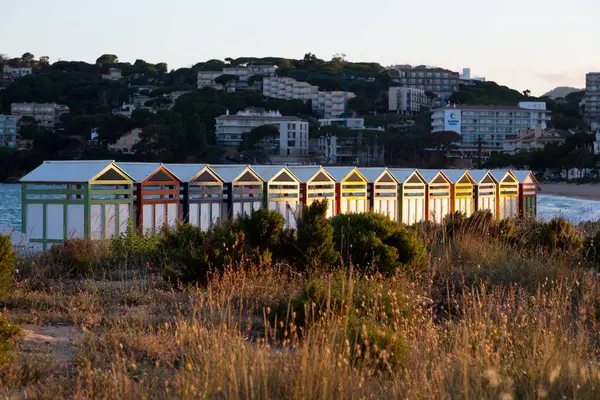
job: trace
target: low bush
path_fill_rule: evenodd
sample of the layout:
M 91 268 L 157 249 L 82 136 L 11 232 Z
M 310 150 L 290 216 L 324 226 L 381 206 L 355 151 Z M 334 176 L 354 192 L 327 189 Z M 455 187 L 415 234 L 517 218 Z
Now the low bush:
M 508 243 L 514 245 L 530 249 L 540 249 L 548 251 L 560 250 L 565 252 L 572 253 L 582 248 L 583 242 L 581 235 L 569 222 L 562 218 L 556 218 L 548 222 L 541 221 L 533 219 L 507 219 L 500 222 L 498 226 L 497 236 Z
M 390 220 L 383 215 L 371 213 L 340 215 L 333 218 L 332 222 L 336 247 L 341 250 L 342 259 L 347 263 L 351 263 L 362 271 L 375 270 L 389 274 L 400 268 L 413 271 L 422 267 L 424 262 L 424 245 L 417 237 L 414 231 L 410 230 L 396 222 Z
M 295 258 L 303 265 L 313 268 L 322 268 L 335 263 L 338 259 L 338 254 L 335 249 L 334 240 L 334 230 L 330 221 L 327 217 L 327 209 L 328 205 L 326 201 L 315 201 L 309 207 L 304 207 L 298 219 L 297 228 L 297 241 L 296 245 L 298 257 Z
M 53 276 L 64 278 L 89 277 L 95 272 L 103 270 L 103 261 L 108 259 L 110 255 L 109 246 L 103 242 L 86 239 L 68 239 L 63 244 L 53 246 L 40 257 L 39 263 L 49 268 Z
M 12 275 L 15 268 L 16 254 L 13 250 L 10 236 L 0 234 L 0 299 L 4 299 L 8 294 L 8 288 L 12 280 Z
M 159 244 L 162 237 L 162 233 L 153 233 L 149 232 L 142 234 L 138 232 L 130 221 L 124 234 L 111 238 L 109 243 L 110 251 L 110 256 L 104 263 L 108 265 L 137 269 L 144 268 L 148 265 L 153 266 L 160 261 Z
M 600 229 L 594 235 L 585 239 L 584 244 L 582 250 L 582 254 L 584 258 L 590 263 L 592 267 L 600 268 Z

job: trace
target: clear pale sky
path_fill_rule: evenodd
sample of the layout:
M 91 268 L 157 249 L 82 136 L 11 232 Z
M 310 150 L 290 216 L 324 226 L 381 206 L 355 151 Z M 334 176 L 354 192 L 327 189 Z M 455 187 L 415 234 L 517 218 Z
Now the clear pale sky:
M 327 60 L 337 53 L 345 53 L 348 60 L 378 62 L 385 66 L 398 63 L 436 65 L 461 72 L 463 67 L 471 67 L 472 73 L 519 90 L 529 89 L 537 96 L 556 86 L 585 87 L 585 72 L 600 71 L 600 0 L 462 0 L 451 2 L 444 0 L 310 0 L 298 1 L 274 0 L 101 0 L 0 0 L 0 52 L 14 58 L 28 51 L 37 57 L 47 55 L 53 62 L 59 59 L 92 62 L 103 53 L 116 54 L 120 60 L 133 62 L 138 58 L 151 62 L 167 62 L 170 68 L 179 68 L 212 58 L 251 56 L 276 56 L 300 58 L 309 51 Z

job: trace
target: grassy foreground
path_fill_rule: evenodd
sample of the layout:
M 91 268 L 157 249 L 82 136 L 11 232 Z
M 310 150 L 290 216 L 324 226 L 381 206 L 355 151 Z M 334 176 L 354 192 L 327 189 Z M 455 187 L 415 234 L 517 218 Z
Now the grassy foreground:
M 594 257 L 582 257 L 582 249 L 555 244 L 551 248 L 520 243 L 521 234 L 491 237 L 473 226 L 452 231 L 446 227 L 421 226 L 418 235 L 426 249 L 424 266 L 419 271 L 402 269 L 383 275 L 346 265 L 335 268 L 301 268 L 274 260 L 260 265 L 228 266 L 198 285 L 173 285 L 163 280 L 162 266 L 137 260 L 135 267 L 127 263 L 84 280 L 53 272 L 49 258 L 21 260 L 5 304 L 7 320 L 20 325 L 23 330 L 10 360 L 0 367 L 0 395 L 18 398 L 239 398 L 250 399 L 403 398 L 416 399 L 471 398 L 475 399 L 600 398 L 600 279 Z M 101 251 L 93 243 L 85 252 Z

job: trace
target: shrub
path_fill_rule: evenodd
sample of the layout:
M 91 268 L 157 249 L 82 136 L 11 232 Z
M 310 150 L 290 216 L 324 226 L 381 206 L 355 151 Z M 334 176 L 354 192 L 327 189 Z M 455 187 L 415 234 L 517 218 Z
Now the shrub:
M 109 250 L 105 243 L 97 242 L 87 239 L 68 239 L 60 245 L 53 246 L 41 256 L 40 263 L 51 267 L 53 275 L 64 277 L 90 277 L 94 271 L 102 268 L 102 261 L 109 257 Z
M 2 365 L 8 361 L 10 352 L 12 350 L 15 338 L 19 335 L 21 331 L 19 327 L 13 324 L 6 320 L 4 316 L 0 316 L 0 365 Z
M 332 219 L 336 247 L 341 249 L 343 259 L 352 263 L 364 271 L 372 268 L 384 273 L 390 273 L 403 266 L 408 267 L 419 267 L 423 261 L 424 246 L 417 238 L 414 232 L 380 214 L 364 213 L 358 214 L 340 215 Z
M 327 209 L 328 205 L 326 201 L 315 201 L 309 207 L 304 207 L 297 224 L 297 241 L 296 246 L 300 256 L 299 258 L 308 266 L 314 268 L 334 264 L 338 257 L 338 254 L 334 246 L 334 231 L 331 222 L 327 217 Z
M 527 248 L 539 248 L 549 251 L 560 250 L 568 252 L 573 252 L 581 248 L 583 244 L 581 236 L 569 222 L 562 218 L 556 218 L 548 222 L 545 222 L 533 219 L 507 219 L 500 222 L 497 231 L 498 237 L 513 245 L 521 246 Z
M 176 227 L 173 229 L 164 231 L 159 244 L 159 250 L 164 258 L 165 268 L 164 275 L 166 280 L 171 282 L 182 281 L 183 283 L 196 282 L 206 282 L 207 277 L 210 267 L 208 255 L 205 251 L 205 235 L 200 228 L 192 225 L 177 222 Z
M 545 232 L 543 238 L 543 244 L 550 249 L 560 249 L 569 252 L 575 251 L 581 248 L 583 243 L 581 236 L 568 221 L 563 218 L 555 218 L 546 224 Z
M 267 250 L 279 241 L 279 236 L 283 230 L 285 219 L 279 212 L 263 208 L 249 214 L 245 214 L 238 217 L 234 224 L 240 232 L 244 232 L 250 246 L 258 248 L 258 250 L 263 251 Z
M 141 234 L 135 229 L 132 222 L 130 221 L 124 234 L 110 239 L 110 257 L 106 262 L 111 265 L 124 265 L 128 267 L 139 268 L 145 267 L 148 264 L 153 265 L 159 262 L 159 245 L 162 237 L 160 233 L 151 233 Z
M 586 238 L 582 251 L 583 255 L 592 266 L 596 267 L 600 267 L 600 230 L 598 230 L 594 236 Z
M 8 294 L 8 288 L 11 282 L 13 272 L 15 268 L 16 255 L 12 247 L 11 238 L 8 236 L 0 234 L 0 299 L 5 298 Z

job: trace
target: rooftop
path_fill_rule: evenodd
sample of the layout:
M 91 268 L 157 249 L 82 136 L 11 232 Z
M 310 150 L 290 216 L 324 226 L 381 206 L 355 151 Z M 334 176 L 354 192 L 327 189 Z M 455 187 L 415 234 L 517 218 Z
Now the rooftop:
M 112 166 L 122 171 L 112 160 L 99 160 L 79 161 L 46 161 L 21 179 L 21 182 L 42 183 L 86 183 L 92 180 L 102 173 L 106 169 Z

